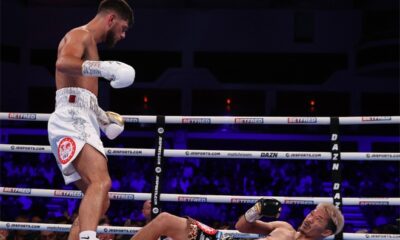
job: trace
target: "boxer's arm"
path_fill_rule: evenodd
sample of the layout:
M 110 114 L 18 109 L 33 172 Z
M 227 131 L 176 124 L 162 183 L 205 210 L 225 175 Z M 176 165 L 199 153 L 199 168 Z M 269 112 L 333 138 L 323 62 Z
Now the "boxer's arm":
M 82 65 L 83 61 L 82 59 L 85 53 L 86 49 L 92 45 L 95 46 L 96 44 L 90 33 L 84 30 L 73 30 L 64 38 L 60 44 L 61 46 L 58 51 L 58 57 L 56 63 L 56 70 L 66 74 L 78 76 L 82 76 Z
M 274 218 L 278 218 L 280 214 L 281 208 L 281 204 L 278 200 L 274 199 L 267 199 L 261 198 L 250 208 L 246 212 L 243 216 L 239 218 L 239 219 L 235 226 L 239 231 L 264 234 L 268 234 L 275 229 L 279 227 L 292 227 L 287 223 L 280 221 L 264 222 L 257 220 L 264 216 Z
M 82 65 L 82 75 L 87 76 L 102 77 L 110 81 L 110 85 L 114 88 L 122 88 L 130 86 L 134 81 L 136 72 L 133 67 L 124 63 L 117 61 L 101 61 L 85 60 Z
M 264 235 L 271 233 L 274 230 L 278 228 L 293 229 L 291 225 L 286 222 L 282 221 L 265 222 L 258 220 L 255 221 L 250 223 L 245 218 L 243 214 L 239 219 L 235 225 L 235 228 L 239 231 L 245 233 L 265 234 Z

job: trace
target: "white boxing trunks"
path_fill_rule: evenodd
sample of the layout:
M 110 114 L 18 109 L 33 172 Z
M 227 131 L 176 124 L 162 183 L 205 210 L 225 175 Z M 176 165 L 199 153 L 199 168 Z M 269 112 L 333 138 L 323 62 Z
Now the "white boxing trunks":
M 82 88 L 63 88 L 56 91 L 56 107 L 54 112 L 52 113 L 48 122 L 48 136 L 52 151 L 56 159 L 63 176 L 66 184 L 79 180 L 81 177 L 72 164 L 74 160 L 80 152 L 86 143 L 91 145 L 106 157 L 102 141 L 100 139 L 100 131 L 97 116 L 100 111 L 102 111 L 98 105 L 97 98 L 94 94 L 87 90 Z

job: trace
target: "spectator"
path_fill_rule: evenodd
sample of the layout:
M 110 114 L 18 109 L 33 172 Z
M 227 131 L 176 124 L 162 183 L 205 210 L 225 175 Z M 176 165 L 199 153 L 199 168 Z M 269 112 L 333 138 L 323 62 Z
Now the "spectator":
M 57 237 L 56 233 L 51 231 L 41 231 L 40 234 L 40 240 L 60 240 Z
M 8 239 L 9 233 L 10 232 L 6 229 L 0 229 L 0 240 L 4 240 Z
M 142 209 L 142 213 L 145 219 L 146 223 L 146 224 L 151 221 L 151 200 L 146 200 L 143 205 Z
M 115 239 L 115 235 L 110 233 L 101 233 L 99 234 L 98 235 L 98 240 L 113 240 Z M 99 226 L 111 226 L 109 219 L 105 216 L 104 217 L 100 219 L 99 224 Z

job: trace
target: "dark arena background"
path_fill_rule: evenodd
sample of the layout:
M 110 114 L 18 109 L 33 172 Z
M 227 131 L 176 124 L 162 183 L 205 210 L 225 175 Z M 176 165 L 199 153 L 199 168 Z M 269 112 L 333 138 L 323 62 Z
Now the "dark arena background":
M 132 65 L 136 71 L 135 83 L 127 89 L 112 89 L 107 81 L 101 80 L 98 97 L 101 108 L 125 115 L 188 116 L 186 124 L 166 124 L 163 139 L 163 149 L 258 151 L 264 154 L 257 158 L 228 158 L 209 158 L 205 152 L 179 157 L 163 157 L 162 175 L 158 186 L 161 193 L 209 195 L 307 197 L 327 197 L 333 199 L 335 195 L 334 182 L 340 182 L 340 202 L 346 198 L 396 198 L 397 204 L 386 202 L 362 202 L 341 205 L 346 220 L 344 232 L 399 233 L 400 123 L 391 124 L 354 124 L 336 126 L 339 137 L 340 152 L 360 152 L 389 153 L 394 160 L 376 160 L 360 159 L 340 162 L 340 180 L 332 172 L 332 162 L 312 159 L 276 159 L 275 152 L 331 152 L 332 124 L 269 124 L 260 117 L 285 117 L 301 123 L 312 121 L 317 117 L 361 117 L 365 121 L 383 121 L 400 116 L 399 79 L 399 2 L 395 0 L 142 0 L 128 0 L 135 12 L 135 22 L 125 38 L 113 50 L 100 46 L 99 51 L 101 60 L 119 60 Z M 98 0 L 1 0 L 1 80 L 0 113 L 51 113 L 55 106 L 55 64 L 58 42 L 69 29 L 85 24 L 96 14 Z M 51 223 L 70 223 L 79 207 L 80 200 L 76 198 L 30 196 L 22 193 L 27 189 L 77 190 L 72 184 L 65 186 L 53 154 L 38 151 L 31 153 L 6 151 L 0 150 L 0 185 L 3 189 L 0 198 L 0 221 Z M 216 228 L 234 229 L 235 221 L 254 203 L 223 203 L 207 202 L 202 198 L 181 197 L 181 201 L 160 201 L 161 210 L 181 216 L 190 216 Z M 113 183 L 111 192 L 149 193 L 153 192 L 156 157 L 110 155 L 108 166 Z M 47 121 L 15 121 L 1 119 L 0 142 L 3 146 L 31 145 L 48 146 Z M 112 141 L 102 137 L 105 148 L 157 149 L 158 145 L 157 123 L 126 123 L 124 134 Z M 143 199 L 112 200 L 106 219 L 113 226 L 143 226 L 142 209 Z M 280 219 L 297 227 L 315 204 L 288 202 L 283 207 Z M 248 124 L 205 124 L 214 116 L 243 117 L 235 122 Z M 23 238 L 8 239 L 38 239 L 38 231 L 18 232 L 10 231 L 10 236 L 25 234 Z M 6 187 L 16 195 L 3 194 Z M 36 116 L 16 114 L 17 118 Z M 201 120 L 190 119 L 194 116 L 202 116 Z

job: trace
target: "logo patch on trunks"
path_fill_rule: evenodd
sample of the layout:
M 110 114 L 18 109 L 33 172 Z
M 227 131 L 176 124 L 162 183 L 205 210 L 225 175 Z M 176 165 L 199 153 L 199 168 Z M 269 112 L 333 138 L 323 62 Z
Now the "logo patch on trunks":
M 76 95 L 69 95 L 69 102 L 71 103 L 75 103 L 76 97 Z
M 58 157 L 61 163 L 64 164 L 68 163 L 74 155 L 76 150 L 76 145 L 73 139 L 69 137 L 64 137 L 60 142 L 58 146 Z
M 195 222 L 198 227 L 199 228 L 205 233 L 212 236 L 216 234 L 218 232 L 217 230 L 206 225 L 200 222 L 196 221 Z

